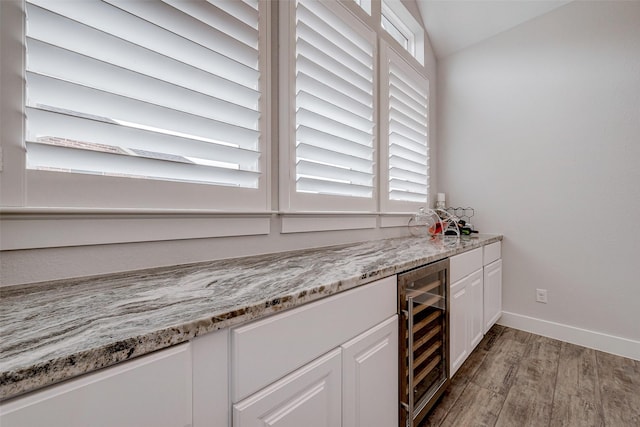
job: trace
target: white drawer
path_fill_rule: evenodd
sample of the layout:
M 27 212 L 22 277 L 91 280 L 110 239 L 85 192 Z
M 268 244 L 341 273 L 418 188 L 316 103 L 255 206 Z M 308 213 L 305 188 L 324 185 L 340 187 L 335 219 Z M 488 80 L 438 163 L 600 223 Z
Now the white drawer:
M 450 259 L 450 284 L 454 284 L 459 280 L 479 269 L 483 267 L 483 255 L 482 248 L 477 248 L 452 257 Z
M 483 265 L 487 265 L 501 258 L 501 242 L 496 242 L 491 244 L 490 244 L 483 247 L 484 253 L 484 258 Z
M 396 275 L 380 280 L 262 320 L 232 330 L 232 399 L 235 403 L 268 385 L 287 374 L 335 348 L 393 315 L 397 310 L 397 286 Z

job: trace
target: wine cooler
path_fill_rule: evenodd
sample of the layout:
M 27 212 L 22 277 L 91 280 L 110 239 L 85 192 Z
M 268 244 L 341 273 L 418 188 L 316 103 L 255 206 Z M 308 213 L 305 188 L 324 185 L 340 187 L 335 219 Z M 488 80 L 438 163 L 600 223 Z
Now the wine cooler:
M 400 427 L 413 427 L 419 424 L 448 385 L 448 345 L 449 341 L 448 320 L 448 298 L 449 260 L 445 259 L 398 275 L 398 306 L 400 318 L 400 332 L 399 336 L 400 352 L 399 398 L 400 402 Z

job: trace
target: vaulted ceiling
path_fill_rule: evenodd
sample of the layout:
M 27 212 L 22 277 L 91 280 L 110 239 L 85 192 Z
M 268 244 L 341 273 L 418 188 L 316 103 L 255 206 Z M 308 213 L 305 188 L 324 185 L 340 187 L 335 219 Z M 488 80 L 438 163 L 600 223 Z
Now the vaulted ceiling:
M 546 13 L 567 3 L 572 0 L 416 0 L 424 21 L 431 43 L 438 58 L 442 58 Z

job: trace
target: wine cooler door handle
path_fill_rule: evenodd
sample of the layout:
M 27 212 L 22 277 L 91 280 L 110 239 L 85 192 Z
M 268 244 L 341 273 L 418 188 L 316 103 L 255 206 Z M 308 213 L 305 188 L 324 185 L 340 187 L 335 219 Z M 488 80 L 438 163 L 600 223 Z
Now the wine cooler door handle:
M 413 356 L 414 334 L 412 333 L 414 324 L 413 309 L 413 296 L 407 296 L 408 308 L 408 347 L 407 351 L 409 376 L 408 381 L 408 402 L 409 406 L 408 427 L 413 427 L 414 425 L 413 421 L 414 403 L 414 384 L 413 371 L 414 367 Z

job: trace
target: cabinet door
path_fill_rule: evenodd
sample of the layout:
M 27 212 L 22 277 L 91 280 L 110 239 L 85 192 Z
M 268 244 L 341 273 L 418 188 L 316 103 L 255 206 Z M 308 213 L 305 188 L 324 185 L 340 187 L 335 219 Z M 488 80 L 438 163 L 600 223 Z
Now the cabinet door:
M 335 427 L 341 425 L 341 349 L 336 349 L 303 367 L 233 406 L 233 427 Z
M 398 422 L 398 316 L 396 315 L 352 340 L 342 346 L 343 380 L 343 396 L 342 427 L 386 427 L 397 426 Z
M 470 301 L 466 278 L 451 285 L 450 294 L 450 361 L 450 377 L 452 377 L 468 356 L 468 335 L 468 309 Z
M 484 335 L 484 320 L 483 316 L 484 308 L 483 270 L 481 269 L 471 275 L 468 280 L 468 291 L 470 300 L 469 315 L 468 319 L 469 323 L 469 346 L 468 350 L 470 354 L 480 342 Z
M 502 313 L 502 260 L 500 259 L 484 267 L 484 332 L 486 333 L 496 322 L 500 317 Z
M 2 404 L 0 408 L 0 426 L 7 427 L 46 426 L 51 427 L 127 427 L 155 426 L 162 427 L 182 427 L 191 425 L 192 387 L 191 352 L 189 343 L 177 346 L 145 356 L 38 391 Z

